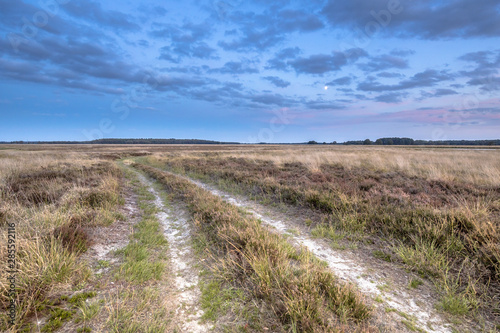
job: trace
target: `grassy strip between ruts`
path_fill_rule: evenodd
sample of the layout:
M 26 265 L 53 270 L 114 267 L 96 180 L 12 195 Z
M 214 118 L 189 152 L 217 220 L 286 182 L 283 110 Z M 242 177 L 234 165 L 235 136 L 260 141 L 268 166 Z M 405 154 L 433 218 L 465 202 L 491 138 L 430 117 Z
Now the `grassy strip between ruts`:
M 270 232 L 260 224 L 258 220 L 245 216 L 235 207 L 184 179 L 148 166 L 135 164 L 136 168 L 141 169 L 164 185 L 165 189 L 187 203 L 194 218 L 196 228 L 205 234 L 215 257 L 219 259 L 218 269 L 223 268 L 228 283 L 236 284 L 240 287 L 251 291 L 253 297 L 264 300 L 280 321 L 286 330 L 298 332 L 328 332 L 356 330 L 363 330 L 366 319 L 370 317 L 371 308 L 365 304 L 362 296 L 350 286 L 342 284 L 324 265 L 305 249 L 297 250 L 279 235 Z
M 131 169 L 123 167 L 124 172 L 133 187 L 134 192 L 138 195 L 138 203 L 141 213 L 141 220 L 134 225 L 129 244 L 115 253 L 123 258 L 122 264 L 114 269 L 115 288 L 105 299 L 106 303 L 102 306 L 106 309 L 105 330 L 111 332 L 178 332 L 177 324 L 173 316 L 175 312 L 175 302 L 172 302 L 172 280 L 167 269 L 168 259 L 166 255 L 168 248 L 168 243 L 163 233 L 163 229 L 157 217 L 158 209 L 154 203 L 155 198 L 148 188 L 137 179 L 137 175 Z

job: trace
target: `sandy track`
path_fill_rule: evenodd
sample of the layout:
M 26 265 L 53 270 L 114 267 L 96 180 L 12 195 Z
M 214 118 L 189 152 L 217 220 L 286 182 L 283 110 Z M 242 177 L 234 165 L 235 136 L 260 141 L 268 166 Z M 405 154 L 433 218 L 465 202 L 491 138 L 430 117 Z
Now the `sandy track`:
M 408 275 L 402 270 L 392 266 L 389 271 L 387 265 L 383 268 L 373 264 L 374 258 L 369 262 L 361 256 L 357 256 L 352 253 L 337 251 L 331 248 L 326 241 L 312 238 L 308 232 L 302 232 L 298 235 L 290 234 L 286 231 L 296 229 L 297 225 L 289 222 L 273 218 L 273 214 L 270 209 L 243 196 L 234 196 L 218 189 L 214 186 L 183 176 L 175 174 L 186 179 L 217 196 L 221 197 L 224 201 L 244 209 L 280 234 L 286 234 L 293 244 L 305 247 L 319 258 L 325 261 L 335 274 L 342 280 L 355 284 L 359 291 L 374 298 L 383 299 L 383 303 L 373 302 L 377 310 L 375 315 L 380 317 L 376 321 L 386 329 L 390 331 L 413 331 L 400 323 L 409 322 L 423 331 L 444 333 L 452 332 L 451 325 L 442 315 L 434 309 L 433 296 L 428 293 L 419 291 L 411 293 L 407 288 L 407 284 L 400 282 L 406 279 L 391 279 L 390 285 L 387 284 L 387 276 Z M 394 323 L 387 323 L 388 319 Z M 406 316 L 410 315 L 410 321 Z
M 183 332 L 196 333 L 209 332 L 212 326 L 199 323 L 203 312 L 199 307 L 199 300 L 201 293 L 198 287 L 198 278 L 199 270 L 196 266 L 196 259 L 191 244 L 191 235 L 187 212 L 176 206 L 175 211 L 165 206 L 157 190 L 153 187 L 153 183 L 142 174 L 137 171 L 137 175 L 139 179 L 155 197 L 154 203 L 158 210 L 157 216 L 164 229 L 164 233 L 169 243 L 169 256 L 171 263 L 172 272 L 175 278 L 175 286 L 177 289 L 177 320 Z

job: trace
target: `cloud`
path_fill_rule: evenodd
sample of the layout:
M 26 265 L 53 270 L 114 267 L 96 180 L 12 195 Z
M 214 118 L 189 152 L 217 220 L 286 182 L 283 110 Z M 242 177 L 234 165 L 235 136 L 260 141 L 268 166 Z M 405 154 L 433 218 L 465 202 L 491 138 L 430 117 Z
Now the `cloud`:
M 312 55 L 308 57 L 301 57 L 287 62 L 297 73 L 316 74 L 322 74 L 333 71 L 338 71 L 344 66 L 357 60 L 362 57 L 366 57 L 367 55 L 366 51 L 359 49 L 351 49 L 344 52 L 340 52 L 336 51 L 331 54 L 322 54 Z
M 481 91 L 490 92 L 500 90 L 500 79 L 497 75 L 500 67 L 500 50 L 494 51 L 479 51 L 465 54 L 457 59 L 470 63 L 474 67 L 470 70 L 464 70 L 460 72 L 461 75 L 470 79 L 467 84 L 471 86 L 480 86 Z
M 331 81 L 325 84 L 325 86 L 340 86 L 347 85 L 351 84 L 353 78 L 346 76 Z
M 159 59 L 170 61 L 175 63 L 179 63 L 184 58 L 214 59 L 216 50 L 208 45 L 204 40 L 211 36 L 211 32 L 210 25 L 207 23 L 194 24 L 190 22 L 186 22 L 181 26 L 170 24 L 154 24 L 154 29 L 148 34 L 157 39 L 170 41 L 170 45 L 165 46 L 160 49 L 160 54 Z
M 420 93 L 421 96 L 415 100 L 421 101 L 430 98 L 439 97 L 459 94 L 455 90 L 443 88 L 439 88 L 432 92 L 422 91 Z
M 51 2 L 41 1 L 39 7 L 26 3 L 21 0 L 16 1 L 0 0 L 0 25 L 9 32 L 10 39 L 16 42 L 26 43 L 32 38 L 39 38 L 44 35 L 43 33 L 62 36 L 66 35 L 79 36 L 83 34 L 88 38 L 92 40 L 100 40 L 104 38 L 102 32 L 85 25 L 82 25 L 77 22 L 65 20 L 60 13 L 65 5 L 48 5 L 43 5 Z M 49 17 L 45 24 L 37 24 L 32 20 L 38 12 L 40 21 L 44 17 Z
M 426 70 L 426 71 L 418 73 L 406 80 L 401 81 L 397 84 L 393 85 L 383 85 L 373 80 L 369 80 L 358 84 L 358 89 L 362 91 L 367 91 L 380 92 L 402 90 L 423 87 L 429 87 L 444 81 L 453 80 L 455 76 L 445 71 L 430 70 Z
M 491 93 L 491 92 L 500 90 L 500 77 L 487 77 L 483 78 L 476 78 L 472 79 L 466 83 L 472 86 L 481 86 L 481 90 Z
M 231 62 L 226 62 L 223 67 L 219 68 L 210 69 L 209 71 L 210 73 L 233 74 L 233 75 L 242 74 L 257 73 L 260 71 L 254 67 L 252 67 L 247 63 L 249 62 L 241 62 L 229 61 Z
M 400 57 L 389 55 L 380 55 L 382 56 L 371 57 L 367 63 L 358 64 L 358 67 L 362 70 L 366 72 L 374 72 L 393 68 L 404 69 L 408 68 L 408 61 Z
M 276 94 L 266 93 L 264 94 L 254 94 L 248 97 L 253 102 L 254 102 L 267 105 L 275 105 L 283 107 L 291 106 L 292 105 L 296 102 L 279 94 Z
M 459 93 L 454 90 L 450 89 L 438 89 L 434 92 L 433 96 L 436 97 L 451 95 L 454 95 Z
M 417 52 L 415 50 L 405 49 L 395 49 L 391 51 L 390 54 L 394 56 L 405 57 L 412 55 L 413 55 Z
M 268 10 L 263 13 L 247 12 L 235 12 L 228 16 L 228 20 L 237 26 L 237 32 L 239 36 L 230 41 L 221 41 L 217 44 L 225 50 L 229 50 L 241 52 L 254 51 L 262 51 L 270 48 L 285 40 L 286 36 L 293 32 L 312 32 L 323 28 L 324 24 L 318 16 L 307 12 L 303 10 L 290 9 L 284 10 Z
M 277 27 L 281 30 L 287 32 L 298 31 L 305 32 L 309 32 L 318 30 L 324 27 L 323 22 L 319 19 L 317 15 L 309 14 L 304 11 L 300 10 L 284 10 L 278 13 L 276 23 Z
M 182 59 L 186 57 L 190 58 L 209 59 L 213 59 L 217 58 L 214 55 L 216 50 L 212 48 L 207 44 L 203 42 L 199 42 L 194 44 L 186 43 L 179 43 L 174 46 L 165 46 L 160 49 L 160 54 L 159 59 L 164 60 L 170 61 L 175 63 L 179 63 Z
M 388 72 L 382 72 L 375 74 L 379 77 L 388 78 L 402 78 L 404 75 L 400 73 Z
M 411 36 L 426 39 L 464 38 L 487 37 L 500 37 L 500 12 L 497 0 L 484 0 L 479 3 L 474 1 L 466 0 L 450 0 L 436 1 L 431 4 L 427 2 L 407 0 L 355 0 L 345 1 L 329 0 L 321 12 L 333 27 L 358 28 L 363 31 L 368 30 L 370 35 L 374 31 L 378 31 L 384 35 L 390 36 L 407 37 Z
M 468 53 L 461 56 L 458 59 L 472 64 L 474 66 L 473 70 L 469 71 L 462 71 L 461 74 L 465 76 L 472 77 L 483 77 L 497 74 L 500 66 L 500 49 L 495 51 L 481 51 Z
M 70 0 L 61 7 L 68 13 L 78 19 L 83 19 L 97 24 L 101 26 L 106 26 L 114 29 L 134 31 L 140 30 L 140 26 L 133 22 L 132 18 L 129 16 L 120 12 L 112 10 L 103 10 L 100 3 L 87 0 L 84 1 L 80 0 Z
M 305 102 L 304 104 L 308 109 L 319 110 L 338 110 L 345 109 L 346 107 L 337 103 L 330 101 L 326 101 L 319 99 L 321 100 L 314 100 Z
M 301 49 L 297 47 L 289 47 L 291 48 L 286 48 L 282 50 L 275 54 L 273 58 L 269 60 L 265 68 L 268 69 L 272 69 L 284 71 L 288 71 L 288 65 L 286 61 L 286 60 L 295 58 L 300 54 L 302 53 Z
M 287 81 L 285 81 L 278 77 L 274 76 L 269 76 L 262 78 L 270 82 L 277 87 L 281 88 L 285 88 L 289 86 L 291 83 Z
M 389 93 L 377 96 L 375 99 L 375 101 L 387 103 L 398 103 L 402 102 L 403 98 L 407 97 L 408 93 L 394 92 L 393 93 Z

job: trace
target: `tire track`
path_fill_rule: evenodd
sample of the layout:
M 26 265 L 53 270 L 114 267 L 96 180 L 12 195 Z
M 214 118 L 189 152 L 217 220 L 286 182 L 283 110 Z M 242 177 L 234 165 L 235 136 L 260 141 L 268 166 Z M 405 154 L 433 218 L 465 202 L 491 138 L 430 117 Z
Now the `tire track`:
M 157 217 L 164 228 L 164 232 L 169 244 L 169 255 L 176 288 L 178 301 L 177 310 L 179 325 L 184 332 L 195 333 L 203 333 L 211 330 L 211 325 L 199 323 L 204 312 L 199 308 L 199 301 L 201 293 L 198 287 L 198 275 L 199 271 L 196 267 L 196 258 L 193 250 L 191 246 L 191 234 L 187 212 L 176 207 L 174 211 L 166 206 L 159 194 L 155 189 L 152 182 L 141 173 L 134 170 L 141 181 L 155 197 L 154 204 L 158 209 Z

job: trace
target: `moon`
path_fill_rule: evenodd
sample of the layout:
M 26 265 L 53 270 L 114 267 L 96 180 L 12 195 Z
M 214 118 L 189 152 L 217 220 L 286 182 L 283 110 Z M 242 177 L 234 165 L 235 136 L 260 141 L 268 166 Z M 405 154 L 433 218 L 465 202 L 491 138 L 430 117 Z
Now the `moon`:
M 324 90 L 328 90 L 328 86 L 324 86 Z

